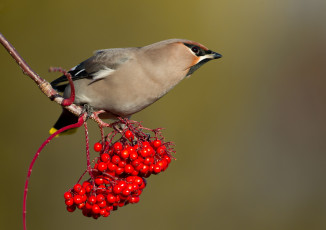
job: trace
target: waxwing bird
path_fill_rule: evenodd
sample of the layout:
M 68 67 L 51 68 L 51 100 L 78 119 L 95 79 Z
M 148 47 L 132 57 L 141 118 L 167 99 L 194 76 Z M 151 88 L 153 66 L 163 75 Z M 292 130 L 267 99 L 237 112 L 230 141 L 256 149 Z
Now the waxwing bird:
M 106 110 L 104 118 L 128 117 L 140 111 L 153 103 L 163 96 L 177 84 L 186 77 L 191 75 L 196 70 L 205 63 L 213 59 L 219 59 L 221 55 L 196 42 L 182 39 L 169 39 L 146 46 L 142 47 L 105 49 L 96 51 L 93 56 L 71 69 L 69 72 L 72 76 L 76 95 L 74 103 L 79 105 L 83 105 L 87 104 L 95 110 Z M 52 133 L 65 126 L 77 122 L 77 117 L 64 109 L 59 119 L 50 131 Z M 66 76 L 62 76 L 51 82 L 52 87 L 63 94 L 66 99 L 70 96 L 70 86 L 67 80 Z

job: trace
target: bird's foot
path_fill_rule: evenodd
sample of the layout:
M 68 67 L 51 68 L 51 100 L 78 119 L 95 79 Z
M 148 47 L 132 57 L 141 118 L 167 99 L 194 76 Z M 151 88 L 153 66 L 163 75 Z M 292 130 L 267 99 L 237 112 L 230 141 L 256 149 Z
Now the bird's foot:
M 86 119 L 87 121 L 92 114 L 93 114 L 94 110 L 94 108 L 88 104 L 84 104 L 83 107 L 82 114 L 87 113 Z

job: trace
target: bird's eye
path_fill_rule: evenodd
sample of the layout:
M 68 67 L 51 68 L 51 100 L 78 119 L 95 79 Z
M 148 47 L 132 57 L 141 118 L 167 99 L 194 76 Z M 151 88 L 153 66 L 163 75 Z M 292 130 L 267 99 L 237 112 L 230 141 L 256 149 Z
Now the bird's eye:
M 192 46 L 192 50 L 197 56 L 200 52 L 200 51 L 198 47 L 194 46 L 193 48 Z

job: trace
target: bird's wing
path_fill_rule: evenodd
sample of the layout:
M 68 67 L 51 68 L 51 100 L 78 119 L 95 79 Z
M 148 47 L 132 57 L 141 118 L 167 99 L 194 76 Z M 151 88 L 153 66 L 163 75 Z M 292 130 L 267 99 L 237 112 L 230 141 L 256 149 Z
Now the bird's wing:
M 126 62 L 132 59 L 134 53 L 137 48 L 118 48 L 114 49 L 110 49 L 100 50 L 96 51 L 94 55 L 88 59 L 82 62 L 78 65 L 72 68 L 69 72 L 71 75 L 73 81 L 86 78 L 94 80 L 92 82 L 100 80 L 109 76 L 117 69 Z M 66 76 L 64 75 L 51 82 L 52 87 L 58 91 L 63 92 L 68 84 L 69 84 Z

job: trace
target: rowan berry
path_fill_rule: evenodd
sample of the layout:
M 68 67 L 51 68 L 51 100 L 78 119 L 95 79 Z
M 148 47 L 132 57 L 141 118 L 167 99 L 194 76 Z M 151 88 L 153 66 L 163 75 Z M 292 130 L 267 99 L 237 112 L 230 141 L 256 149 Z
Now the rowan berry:
M 116 155 L 114 155 L 111 160 L 112 163 L 117 164 L 121 161 L 120 157 Z
M 67 206 L 72 206 L 74 203 L 74 199 L 72 198 L 68 199 L 65 201 L 65 203 Z
M 116 153 L 117 152 L 118 152 L 122 150 L 123 148 L 123 146 L 121 142 L 116 142 L 113 146 L 113 147 Z
M 152 141 L 152 145 L 156 148 L 160 147 L 162 145 L 162 141 L 157 139 Z
M 74 205 L 72 206 L 67 206 L 67 208 L 66 208 L 68 212 L 74 212 L 76 210 L 76 206 Z
M 125 137 L 130 140 L 134 139 L 134 137 L 133 133 L 129 130 L 128 129 L 125 133 Z
M 78 205 L 78 204 L 82 203 L 82 197 L 79 195 L 75 195 L 73 199 L 74 203 Z
M 97 165 L 97 169 L 102 172 L 106 171 L 107 169 L 107 164 L 103 162 L 101 162 Z
M 67 200 L 72 198 L 72 196 L 71 192 L 65 192 L 64 194 L 64 198 Z
M 116 197 L 112 194 L 108 194 L 107 197 L 107 201 L 110 203 L 114 203 L 116 201 Z
M 121 158 L 126 159 L 128 158 L 130 154 L 128 150 L 127 149 L 123 149 L 120 154 Z
M 77 192 L 78 193 L 82 187 L 80 184 L 75 184 L 73 188 L 75 192 Z
M 103 153 L 100 158 L 101 158 L 101 161 L 106 163 L 107 162 L 108 162 L 110 158 L 109 154 L 105 153 Z
M 94 204 L 92 208 L 92 212 L 96 214 L 98 214 L 100 211 L 100 207 L 96 204 Z
M 94 149 L 96 152 L 100 152 L 102 149 L 102 144 L 98 142 L 94 144 Z

